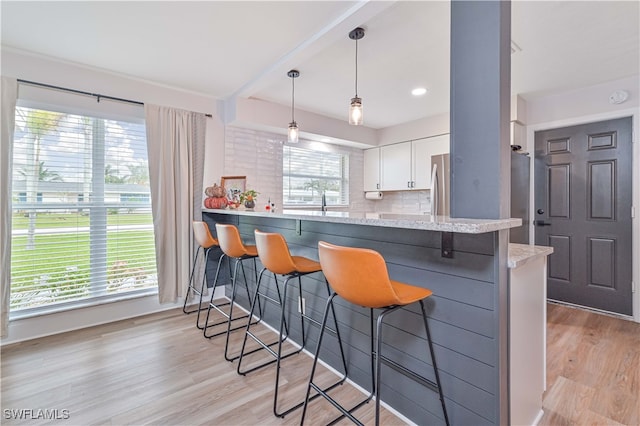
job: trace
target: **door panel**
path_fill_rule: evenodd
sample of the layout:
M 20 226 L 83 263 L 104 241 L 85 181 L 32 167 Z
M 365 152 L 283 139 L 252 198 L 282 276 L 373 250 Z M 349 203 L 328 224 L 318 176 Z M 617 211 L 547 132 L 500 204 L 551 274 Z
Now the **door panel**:
M 615 195 L 616 191 L 615 184 L 615 174 L 616 164 L 615 160 L 601 162 L 589 162 L 588 184 L 589 190 L 588 195 L 590 199 L 589 206 L 589 219 L 594 220 L 615 220 Z
M 589 285 L 604 287 L 615 289 L 615 240 L 611 239 L 594 238 L 590 238 L 589 243 L 589 252 L 588 263 L 590 266 L 590 278 L 588 281 Z
M 631 117 L 537 132 L 535 133 L 535 195 L 536 217 L 535 244 L 554 246 L 554 253 L 549 257 L 548 280 L 548 298 L 628 315 L 632 315 L 632 294 L 631 290 L 632 268 L 632 229 L 631 224 L 632 172 Z
M 549 271 L 549 278 L 553 278 L 556 280 L 561 280 L 568 283 L 571 281 L 570 264 L 571 238 L 567 236 L 553 235 L 548 235 L 548 246 L 554 247 L 554 255 L 557 254 L 557 256 L 550 256 L 548 269 Z M 562 259 L 569 259 L 569 261 L 565 261 Z
M 570 164 L 561 164 L 563 165 L 550 166 L 548 169 L 548 173 L 549 177 L 548 182 L 549 193 L 548 202 L 549 216 L 559 218 L 570 218 L 570 204 L 569 200 L 570 186 Z

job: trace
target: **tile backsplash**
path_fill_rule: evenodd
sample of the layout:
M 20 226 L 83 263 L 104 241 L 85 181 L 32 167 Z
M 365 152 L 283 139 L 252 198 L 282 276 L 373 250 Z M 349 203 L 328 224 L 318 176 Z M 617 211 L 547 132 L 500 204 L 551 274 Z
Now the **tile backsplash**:
M 276 204 L 276 209 L 280 210 L 282 206 L 283 158 L 283 147 L 286 136 L 262 131 L 227 126 L 225 130 L 225 143 L 224 176 L 247 176 L 247 188 L 254 189 L 260 193 L 257 204 L 257 208 L 261 208 L 269 199 Z M 349 188 L 350 210 L 365 211 L 375 211 L 375 201 L 365 200 L 363 190 L 363 175 L 364 159 L 363 150 L 341 146 L 301 140 L 297 146 L 305 148 L 321 148 L 321 150 L 345 153 L 349 154 Z
M 224 176 L 247 176 L 247 188 L 254 189 L 260 193 L 256 208 L 261 208 L 270 199 L 279 211 L 282 207 L 282 178 L 283 148 L 285 136 L 267 132 L 227 126 L 225 133 Z M 364 158 L 363 151 L 359 149 L 307 141 L 300 141 L 299 146 L 313 148 L 319 144 L 323 150 L 349 153 L 349 210 L 356 211 L 422 213 L 430 209 L 429 191 L 407 191 L 385 192 L 382 200 L 366 200 L 362 189 L 364 185 L 363 176 Z
M 370 201 L 374 205 L 373 210 L 377 212 L 410 213 L 417 213 L 421 214 L 430 210 L 430 191 L 397 191 L 393 192 L 385 192 L 382 200 Z

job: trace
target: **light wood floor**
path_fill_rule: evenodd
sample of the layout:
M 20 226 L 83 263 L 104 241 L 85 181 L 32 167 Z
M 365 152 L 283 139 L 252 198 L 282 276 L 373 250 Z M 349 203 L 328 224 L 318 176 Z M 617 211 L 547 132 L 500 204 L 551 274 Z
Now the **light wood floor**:
M 204 339 L 194 325 L 195 318 L 176 310 L 13 345 L 2 349 L 1 424 L 167 424 L 266 425 L 299 424 L 300 410 L 281 420 L 271 414 L 274 368 L 268 367 L 241 378 L 235 371 L 235 365 L 223 360 L 223 338 Z M 544 398 L 544 415 L 540 425 L 640 425 L 640 324 L 553 304 L 548 304 L 547 391 Z M 311 358 L 301 354 L 284 361 L 282 376 L 287 387 L 283 404 L 303 398 Z M 70 419 L 43 421 L 25 420 L 21 422 L 6 418 L 5 409 L 48 409 L 69 410 Z M 326 401 L 316 400 L 310 406 L 306 424 L 324 424 L 333 418 L 335 411 Z M 347 384 L 335 393 L 344 401 L 357 401 L 361 394 Z M 373 422 L 373 404 L 369 403 L 357 413 L 367 425 Z M 403 423 L 384 409 L 382 424 L 389 425 Z M 322 377 L 326 384 L 335 377 L 323 369 Z M 232 347 L 238 348 L 240 333 L 233 333 Z
M 195 315 L 183 315 L 179 309 L 166 312 L 16 344 L 2 349 L 1 424 L 53 424 L 86 425 L 100 424 L 235 425 L 296 425 L 300 423 L 301 410 L 296 410 L 283 419 L 276 418 L 272 413 L 275 366 L 271 365 L 241 377 L 236 372 L 237 362 L 231 363 L 224 360 L 224 335 L 206 340 L 195 326 Z M 302 353 L 283 360 L 281 373 L 282 395 L 280 410 L 304 399 L 312 358 Z M 56 410 L 69 410 L 69 420 L 40 421 L 7 419 L 5 409 L 34 409 Z M 340 414 L 321 397 L 310 403 L 305 424 L 326 424 Z M 354 405 L 365 396 L 347 383 L 333 390 L 332 395 L 347 406 Z M 373 422 L 375 405 L 371 402 L 357 411 L 356 416 L 369 425 Z M 337 376 L 321 367 L 317 381 L 323 386 L 333 383 Z M 383 408 L 381 424 L 403 424 L 399 419 Z M 232 355 L 239 352 L 242 336 L 241 331 L 235 331 L 231 340 Z M 263 327 L 262 334 L 270 341 L 274 341 L 275 334 Z M 256 353 L 246 366 L 259 361 Z M 265 351 L 261 351 L 262 359 L 267 359 Z M 345 419 L 338 424 L 352 424 Z
M 547 388 L 543 403 L 545 414 L 539 425 L 640 425 L 640 324 L 578 309 L 549 303 L 548 307 L 547 334 Z

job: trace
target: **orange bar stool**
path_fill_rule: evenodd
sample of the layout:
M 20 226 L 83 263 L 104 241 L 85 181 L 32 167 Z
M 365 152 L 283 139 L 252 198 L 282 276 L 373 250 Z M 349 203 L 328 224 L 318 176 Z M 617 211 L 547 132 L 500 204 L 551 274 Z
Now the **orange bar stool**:
M 183 308 L 183 312 L 186 314 L 197 312 L 196 324 L 198 328 L 203 328 L 200 324 L 200 313 L 208 308 L 202 306 L 203 295 L 206 281 L 206 267 L 208 260 L 210 250 L 219 246 L 218 242 L 211 234 L 208 226 L 205 222 L 199 221 L 193 221 L 193 227 L 194 237 L 198 245 L 194 259 L 190 275 L 188 287 L 185 297 Z M 194 279 L 195 271 L 197 264 L 198 258 L 201 252 L 204 252 L 204 276 L 199 290 L 195 286 Z M 193 294 L 199 296 L 198 308 L 187 309 L 188 297 Z
M 232 273 L 230 267 L 231 281 L 231 298 L 229 302 L 221 303 L 214 303 L 214 297 L 215 289 L 218 284 L 218 279 L 222 257 L 219 261 L 210 302 L 207 311 L 206 320 L 203 333 L 205 338 L 210 338 L 224 334 L 226 334 L 225 351 L 225 359 L 231 362 L 240 356 L 230 357 L 228 353 L 229 341 L 229 336 L 231 332 L 245 327 L 244 323 L 241 325 L 231 328 L 232 322 L 250 317 L 250 314 L 234 317 L 233 314 L 237 289 L 238 268 L 241 267 L 244 280 L 244 285 L 250 305 L 252 300 L 248 288 L 246 274 L 243 261 L 247 259 L 254 259 L 254 269 L 256 269 L 255 260 L 258 256 L 256 246 L 252 245 L 245 245 L 242 241 L 240 234 L 236 226 L 228 224 L 222 224 L 218 223 L 215 225 L 219 244 L 224 256 L 235 261 Z M 227 319 L 211 324 L 208 322 L 213 308 Z M 227 324 L 226 330 L 216 332 L 209 334 L 207 331 L 211 328 L 223 324 Z M 221 307 L 229 305 L 229 313 L 227 314 Z
M 376 406 L 375 411 L 376 426 L 379 424 L 380 410 L 380 382 L 381 364 L 388 365 L 396 371 L 413 379 L 439 394 L 445 423 L 449 425 L 447 413 L 425 309 L 423 301 L 433 294 L 431 290 L 391 280 L 389 277 L 385 261 L 379 253 L 368 249 L 337 246 L 321 241 L 319 245 L 319 256 L 323 271 L 333 291 L 327 301 L 322 323 L 322 329 L 318 341 L 302 415 L 301 423 L 303 425 L 309 399 L 309 395 L 312 388 L 325 398 L 343 414 L 338 419 L 346 416 L 356 424 L 363 425 L 351 413 L 366 403 L 375 395 Z M 346 409 L 313 382 L 314 376 L 329 310 L 333 305 L 336 295 L 353 304 L 370 308 L 372 386 L 371 393 L 367 398 L 350 409 Z M 434 382 L 382 355 L 382 324 L 386 315 L 415 302 L 420 303 L 435 378 Z M 378 316 L 376 329 L 377 345 L 374 345 L 373 329 L 374 309 L 382 309 Z
M 282 346 L 289 336 L 289 329 L 285 317 L 288 285 L 291 280 L 297 278 L 299 294 L 302 298 L 301 276 L 321 272 L 321 266 L 317 261 L 301 256 L 291 256 L 286 240 L 280 233 L 268 233 L 255 230 L 255 237 L 259 258 L 264 267 L 260 273 L 256 288 L 250 315 L 254 313 L 256 305 L 259 305 L 259 299 L 263 298 L 281 307 L 280 317 L 279 336 L 277 341 L 270 343 L 266 343 L 256 336 L 250 329 L 252 324 L 248 322 L 237 368 L 238 373 L 243 375 L 276 362 L 276 371 L 273 410 L 275 416 L 282 417 L 305 404 L 304 400 L 283 411 L 278 411 L 278 396 L 280 376 L 281 361 L 304 350 L 306 340 L 305 333 L 305 319 L 320 326 L 320 322 L 302 313 L 300 315 L 302 342 L 301 348 L 282 355 Z M 274 358 L 246 370 L 241 369 L 244 356 L 257 352 L 265 349 Z M 336 335 L 339 344 L 344 374 L 337 382 L 323 389 L 327 391 L 343 383 L 347 376 L 347 365 L 339 332 L 335 312 L 332 307 L 335 329 L 328 329 Z M 264 271 L 270 271 L 274 277 L 278 299 L 273 298 L 267 294 L 259 292 Z M 258 343 L 261 347 L 245 353 L 246 345 L 248 336 Z M 282 298 L 277 275 L 281 275 L 284 277 Z M 330 294 L 329 284 L 325 281 L 327 293 Z M 277 344 L 277 351 L 274 351 L 271 347 Z M 314 395 L 312 399 L 318 396 Z

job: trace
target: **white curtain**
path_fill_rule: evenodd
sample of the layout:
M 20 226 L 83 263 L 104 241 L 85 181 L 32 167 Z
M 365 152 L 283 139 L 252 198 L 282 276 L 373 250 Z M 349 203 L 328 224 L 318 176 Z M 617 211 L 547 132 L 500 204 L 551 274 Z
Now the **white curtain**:
M 13 137 L 15 122 L 15 109 L 17 94 L 17 82 L 15 78 L 2 77 L 0 85 L 1 97 L 1 108 L 0 165 L 0 290 L 1 295 L 0 306 L 1 317 L 0 322 L 0 336 L 6 336 L 8 331 L 10 298 L 11 264 L 11 239 L 12 217 L 11 206 Z
M 194 247 L 192 221 L 201 219 L 203 166 L 206 125 L 206 118 L 204 114 L 153 105 L 145 105 L 145 112 L 152 206 L 154 227 L 159 296 L 160 303 L 170 303 L 184 297 L 188 282 Z

